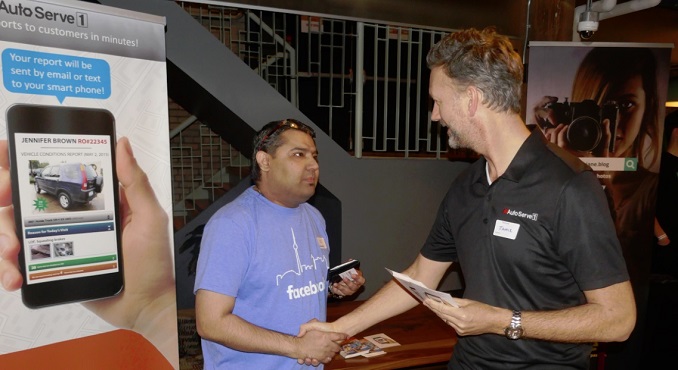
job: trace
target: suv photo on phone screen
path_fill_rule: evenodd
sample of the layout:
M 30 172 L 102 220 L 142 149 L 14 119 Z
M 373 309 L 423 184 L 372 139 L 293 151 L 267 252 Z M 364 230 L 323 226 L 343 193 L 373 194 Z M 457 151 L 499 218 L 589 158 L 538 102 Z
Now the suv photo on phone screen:
M 76 163 L 63 163 L 65 164 L 49 165 L 43 168 L 34 178 L 34 185 L 36 193 L 39 194 L 43 191 L 56 197 L 60 205 L 63 209 L 70 209 L 75 203 L 80 204 L 86 204 L 96 197 L 98 193 L 101 193 L 103 185 L 103 176 L 97 174 L 95 169 L 90 164 Z

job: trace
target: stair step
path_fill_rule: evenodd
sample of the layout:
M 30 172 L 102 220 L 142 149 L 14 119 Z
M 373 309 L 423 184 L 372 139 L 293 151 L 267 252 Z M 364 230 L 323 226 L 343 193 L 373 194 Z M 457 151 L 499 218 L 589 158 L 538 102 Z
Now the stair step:
M 197 199 L 193 201 L 195 205 L 194 212 L 197 211 L 199 212 L 205 209 L 214 202 L 208 199 Z
M 173 219 L 173 228 L 174 232 L 176 232 L 185 226 L 186 223 L 185 218 L 184 216 L 174 216 Z

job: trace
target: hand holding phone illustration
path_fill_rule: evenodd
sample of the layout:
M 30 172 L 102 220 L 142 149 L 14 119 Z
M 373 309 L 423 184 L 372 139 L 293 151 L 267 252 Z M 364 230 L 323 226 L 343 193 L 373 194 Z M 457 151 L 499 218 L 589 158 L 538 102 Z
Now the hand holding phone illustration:
M 13 201 L 17 234 L 20 243 L 19 264 L 23 277 L 22 298 L 25 305 L 31 308 L 110 297 L 120 293 L 124 287 L 120 226 L 118 210 L 118 182 L 115 170 L 115 123 L 111 112 L 99 109 L 19 104 L 10 107 L 7 112 L 7 122 Z
M 103 319 L 116 327 L 131 329 L 141 334 L 154 344 L 171 363 L 178 363 L 176 347 L 176 297 L 173 273 L 173 262 L 167 214 L 158 201 L 145 173 L 138 165 L 133 155 L 130 143 L 125 137 L 118 140 L 116 156 L 116 170 L 121 187 L 120 204 L 120 215 L 123 253 L 125 262 L 125 290 L 113 297 L 84 302 L 83 305 Z M 23 281 L 18 262 L 20 244 L 15 232 L 14 215 L 8 205 L 12 205 L 7 142 L 0 139 L 0 208 L 0 282 L 7 291 L 20 289 Z

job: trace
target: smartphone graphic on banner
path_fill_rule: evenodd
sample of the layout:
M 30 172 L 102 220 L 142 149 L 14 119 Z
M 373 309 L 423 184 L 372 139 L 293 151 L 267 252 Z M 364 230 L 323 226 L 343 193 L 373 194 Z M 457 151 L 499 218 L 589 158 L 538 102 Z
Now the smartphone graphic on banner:
M 17 234 L 21 244 L 19 263 L 23 277 L 22 298 L 25 305 L 31 308 L 110 297 L 120 293 L 124 285 L 118 200 L 118 183 L 115 170 L 115 124 L 113 114 L 102 109 L 17 104 L 7 110 L 7 129 L 14 210 Z

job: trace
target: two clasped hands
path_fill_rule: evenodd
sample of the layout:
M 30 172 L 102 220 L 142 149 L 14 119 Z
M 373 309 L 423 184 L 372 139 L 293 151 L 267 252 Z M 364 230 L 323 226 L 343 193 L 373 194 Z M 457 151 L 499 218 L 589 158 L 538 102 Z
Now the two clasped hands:
M 454 298 L 461 307 L 456 308 L 429 298 L 422 303 L 430 309 L 448 325 L 452 326 L 456 330 L 465 334 L 473 334 L 476 329 L 464 323 L 470 324 L 466 315 L 480 309 L 488 308 L 489 306 L 480 303 L 459 298 Z M 335 344 L 331 349 L 335 355 L 341 350 L 341 343 L 348 338 L 356 334 L 349 328 L 350 324 L 345 324 L 340 320 L 333 322 L 322 322 L 314 319 L 302 325 L 299 332 L 298 337 L 301 337 L 313 331 L 321 331 L 330 333 L 335 336 Z M 325 364 L 331 362 L 334 356 L 328 356 L 324 359 L 310 358 L 298 359 L 297 363 L 312 366 L 317 366 L 322 363 Z M 415 298 L 411 298 L 413 308 L 416 303 Z M 467 310 L 459 309 L 466 306 Z M 456 313 L 451 311 L 456 309 Z M 359 331 L 363 328 L 357 330 Z

